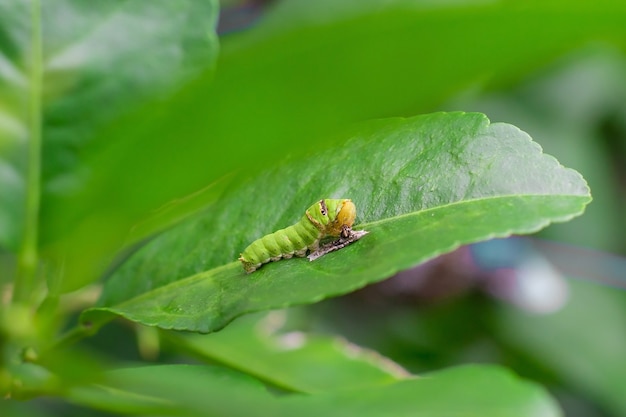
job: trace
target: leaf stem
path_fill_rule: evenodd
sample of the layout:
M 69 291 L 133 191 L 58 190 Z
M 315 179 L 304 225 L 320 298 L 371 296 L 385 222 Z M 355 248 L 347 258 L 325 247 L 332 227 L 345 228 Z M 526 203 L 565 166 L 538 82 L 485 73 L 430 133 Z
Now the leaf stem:
M 79 324 L 74 327 L 62 335 L 43 351 L 42 356 L 50 352 L 64 349 L 87 337 L 92 335 L 96 333 L 98 329 L 94 327 L 87 325 Z
M 18 255 L 17 275 L 14 288 L 13 302 L 22 302 L 27 301 L 34 287 L 38 266 L 38 234 L 41 182 L 41 156 L 42 136 L 41 121 L 42 65 L 42 48 L 41 7 L 40 0 L 31 0 L 31 21 L 32 27 L 31 50 L 29 74 L 30 88 L 28 111 L 28 116 L 30 136 L 28 146 L 28 161 L 25 204 L 25 212 L 23 228 L 23 237 Z

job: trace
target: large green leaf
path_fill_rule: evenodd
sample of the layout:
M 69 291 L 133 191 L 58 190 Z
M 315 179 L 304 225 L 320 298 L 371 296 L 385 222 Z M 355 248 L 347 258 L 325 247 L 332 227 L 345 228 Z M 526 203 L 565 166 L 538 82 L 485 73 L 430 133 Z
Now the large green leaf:
M 65 256 L 64 270 L 72 287 L 94 279 L 94 273 L 102 269 L 104 261 L 123 244 L 127 233 L 159 207 L 216 182 L 235 170 L 250 176 L 271 165 L 287 153 L 299 153 L 331 145 L 330 135 L 343 125 L 368 118 L 410 114 L 430 108 L 459 91 L 486 80 L 507 81 L 529 73 L 564 52 L 596 38 L 618 42 L 624 39 L 626 13 L 621 2 L 554 1 L 518 2 L 448 2 L 443 8 L 419 1 L 378 1 L 358 2 L 284 2 L 250 30 L 226 38 L 214 85 L 210 74 L 187 86 L 179 95 L 102 132 L 96 142 L 106 145 L 88 149 L 83 156 L 84 169 L 91 174 L 84 186 L 52 195 L 44 201 L 45 242 L 63 241 L 62 251 L 50 247 L 51 258 Z M 158 223 L 129 239 L 131 243 L 164 225 Z
M 381 120 L 352 132 L 346 144 L 306 159 L 287 162 L 243 185 L 201 215 L 158 237 L 135 254 L 107 283 L 98 308 L 84 312 L 83 321 L 98 321 L 113 313 L 148 325 L 205 332 L 217 330 L 239 315 L 249 312 L 315 302 L 326 297 L 343 294 L 384 278 L 463 244 L 498 236 L 536 231 L 555 221 L 565 221 L 579 214 L 590 200 L 589 190 L 579 173 L 562 167 L 554 158 L 541 154 L 541 148 L 519 129 L 507 124 L 491 124 L 482 114 L 441 113 L 406 119 Z M 359 210 L 357 227 L 369 230 L 370 234 L 348 248 L 330 254 L 314 262 L 297 259 L 270 264 L 247 276 L 235 258 L 251 241 L 299 219 L 304 209 L 319 198 L 353 198 Z
M 181 365 L 169 366 L 154 366 L 113 371 L 108 373 L 111 384 L 69 390 L 68 397 L 71 401 L 98 409 L 135 415 L 264 416 L 362 416 L 366 417 L 393 416 L 469 417 L 473 416 L 526 417 L 555 417 L 561 415 L 557 406 L 543 389 L 518 379 L 508 372 L 496 367 L 467 366 L 434 373 L 421 378 L 414 378 L 380 387 L 309 395 L 294 395 L 274 397 L 248 377 L 225 369 Z

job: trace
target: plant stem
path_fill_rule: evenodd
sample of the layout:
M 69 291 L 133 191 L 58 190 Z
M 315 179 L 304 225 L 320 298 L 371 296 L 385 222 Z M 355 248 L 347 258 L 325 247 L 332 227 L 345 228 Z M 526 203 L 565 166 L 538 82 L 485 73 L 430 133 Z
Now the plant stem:
M 55 341 L 42 352 L 44 355 L 50 352 L 64 349 L 72 345 L 86 337 L 90 336 L 96 333 L 98 329 L 95 329 L 79 324 L 65 333 L 58 339 Z
M 32 26 L 31 55 L 29 74 L 30 88 L 28 112 L 28 118 L 30 135 L 28 143 L 28 167 L 26 183 L 25 213 L 23 228 L 23 236 L 18 255 L 17 275 L 14 288 L 13 302 L 22 302 L 27 301 L 34 287 L 38 264 L 38 234 L 41 182 L 41 154 L 42 136 L 41 121 L 42 63 L 42 48 L 41 7 L 40 0 L 31 0 L 31 22 Z

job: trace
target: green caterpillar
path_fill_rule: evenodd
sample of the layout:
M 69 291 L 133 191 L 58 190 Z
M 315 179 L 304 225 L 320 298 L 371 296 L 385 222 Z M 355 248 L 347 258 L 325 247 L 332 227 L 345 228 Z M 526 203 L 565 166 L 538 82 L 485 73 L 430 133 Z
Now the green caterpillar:
M 245 272 L 250 273 L 261 267 L 265 263 L 272 261 L 277 261 L 283 258 L 287 259 L 293 256 L 305 257 L 307 250 L 316 251 L 322 239 L 329 237 L 336 237 L 349 238 L 353 232 L 351 228 L 356 217 L 356 208 L 350 199 L 323 199 L 310 206 L 298 223 L 265 236 L 255 241 L 246 248 L 238 259 L 242 262 Z

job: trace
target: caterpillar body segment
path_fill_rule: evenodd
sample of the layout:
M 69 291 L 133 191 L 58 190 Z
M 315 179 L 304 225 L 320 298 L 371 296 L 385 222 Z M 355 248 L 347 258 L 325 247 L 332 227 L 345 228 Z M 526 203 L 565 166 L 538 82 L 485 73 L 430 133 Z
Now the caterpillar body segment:
M 244 270 L 248 273 L 253 272 L 267 262 L 290 258 L 293 256 L 304 257 L 308 250 L 315 251 L 319 248 L 320 241 L 327 237 L 337 237 L 351 228 L 356 216 L 356 208 L 350 199 L 324 199 L 315 203 L 308 208 L 298 223 L 265 236 L 255 241 L 246 248 L 238 259 L 242 262 Z

